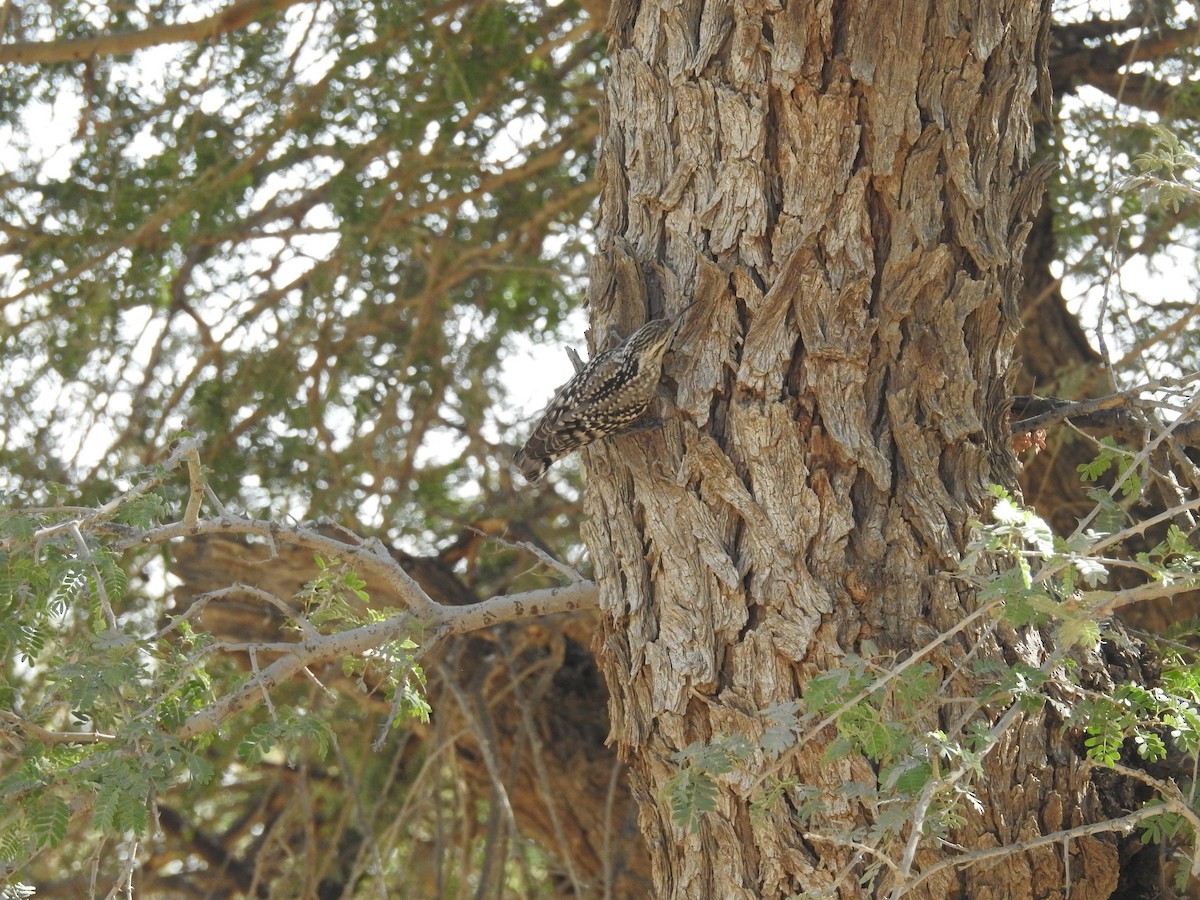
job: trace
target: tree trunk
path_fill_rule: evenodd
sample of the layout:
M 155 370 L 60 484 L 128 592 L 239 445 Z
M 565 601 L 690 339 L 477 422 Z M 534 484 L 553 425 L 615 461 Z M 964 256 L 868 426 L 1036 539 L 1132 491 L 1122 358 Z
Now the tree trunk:
M 767 723 L 758 711 L 795 700 L 813 679 L 857 654 L 902 657 L 959 624 L 975 606 L 972 592 L 954 574 L 988 483 L 1013 479 L 1006 410 L 1024 241 L 1042 188 L 1032 169 L 1032 107 L 1044 87 L 1049 4 L 1015 0 L 883 0 L 854 3 L 676 4 L 648 0 L 614 5 L 601 171 L 599 248 L 590 289 L 595 351 L 610 325 L 622 332 L 695 299 L 666 367 L 675 405 L 661 404 L 665 427 L 606 441 L 587 451 L 586 531 L 602 594 L 598 657 L 611 693 L 612 738 L 627 758 L 660 897 L 778 897 L 820 891 L 857 898 L 867 866 L 889 855 L 873 884 L 882 895 L 954 853 L 928 837 L 907 854 L 918 805 L 877 784 L 881 764 L 862 755 L 826 756 L 834 728 L 785 755 L 777 776 L 820 791 L 825 805 L 809 820 L 798 812 L 804 796 L 790 787 L 765 800 L 755 777 L 772 764 L 761 752 L 720 778 L 716 805 L 693 832 L 673 825 L 666 786 L 682 767 L 672 754 L 725 733 L 759 739 Z M 947 838 L 967 850 L 1009 844 L 1100 818 L 1096 793 L 1049 710 L 1010 713 L 971 788 L 981 805 L 958 804 Z M 915 896 L 1005 897 L 1109 896 L 1116 884 L 1117 855 L 1108 837 L 1071 840 L 1067 876 L 1061 844 L 1003 858 L 1003 866 L 947 867 L 915 889 Z M 961 734 L 969 717 L 991 729 L 1010 707 L 963 707 L 982 690 L 969 668 L 977 660 L 1044 662 L 1040 637 L 986 624 L 947 641 L 930 656 L 939 693 L 917 716 L 920 731 Z M 849 840 L 879 844 L 866 855 Z

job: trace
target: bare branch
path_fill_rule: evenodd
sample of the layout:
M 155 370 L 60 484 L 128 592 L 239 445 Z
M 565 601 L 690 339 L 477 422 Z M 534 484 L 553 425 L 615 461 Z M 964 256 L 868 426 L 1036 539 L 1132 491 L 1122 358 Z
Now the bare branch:
M 533 555 L 549 567 L 563 575 L 573 583 L 581 582 L 586 580 L 577 570 L 569 565 L 558 560 L 541 548 L 529 541 L 515 542 L 509 541 L 497 535 L 491 534 L 473 526 L 469 526 L 470 530 L 485 539 L 510 549 L 527 552 Z
M 1070 420 L 1079 425 L 1089 425 L 1088 417 L 1100 412 L 1119 409 L 1123 410 L 1144 405 L 1143 395 L 1156 391 L 1176 389 L 1192 384 L 1200 377 L 1200 373 L 1193 373 L 1177 378 L 1168 378 L 1142 384 L 1135 387 L 1099 398 L 1075 402 L 1032 396 L 1018 396 L 1013 398 L 1013 404 L 1025 417 L 1011 424 L 1010 431 L 1014 434 L 1029 432 L 1053 423 Z M 1094 424 L 1109 424 L 1098 421 Z M 1032 411 L 1034 415 L 1024 415 Z
M 1131 64 L 1139 62 L 1160 62 L 1164 57 L 1194 45 L 1200 32 L 1200 22 L 1194 22 L 1182 28 L 1156 32 L 1146 31 L 1120 44 L 1102 43 L 1097 46 L 1088 46 L 1083 42 L 1142 27 L 1145 23 L 1127 18 L 1113 22 L 1094 21 L 1057 26 L 1053 31 L 1057 48 L 1049 59 L 1052 80 L 1057 92 L 1069 93 L 1081 84 L 1090 85 L 1110 95 L 1119 102 L 1160 113 L 1179 112 L 1180 92 L 1177 87 L 1143 73 L 1121 71 Z M 1195 108 L 1184 111 L 1188 115 L 1196 116 Z
M 580 582 L 572 585 L 497 597 L 466 607 L 446 607 L 427 599 L 429 614 L 421 617 L 408 612 L 342 632 L 304 640 L 291 645 L 294 649 L 265 668 L 237 691 L 221 698 L 202 711 L 192 715 L 176 733 L 177 738 L 186 739 L 214 730 L 230 717 L 256 704 L 263 691 L 268 691 L 315 664 L 367 652 L 414 632 L 424 632 L 419 654 L 427 652 L 447 637 L 506 622 L 593 607 L 598 601 L 598 590 L 593 582 Z
M 161 639 L 176 629 L 181 624 L 198 616 L 211 601 L 224 599 L 233 596 L 245 595 L 258 599 L 279 610 L 284 617 L 295 622 L 305 638 L 320 636 L 320 632 L 307 619 L 284 600 L 273 593 L 257 587 L 241 583 L 237 583 L 227 587 L 207 592 L 197 597 L 184 613 L 174 618 L 157 632 L 156 639 Z
M 907 879 L 916 856 L 924 830 L 925 818 L 938 791 L 954 784 L 972 770 L 973 762 L 963 762 L 946 775 L 936 778 L 930 778 L 926 783 L 912 813 L 909 837 L 899 867 L 900 879 Z M 999 744 L 999 738 L 1023 712 L 1021 703 L 1015 700 L 1000 718 L 994 723 L 989 731 L 991 739 L 983 755 Z M 901 880 L 891 895 L 891 900 L 897 900 L 913 886 Z M 1042 667 L 1047 670 L 1066 653 L 1060 651 L 1052 655 Z M 926 877 L 924 872 L 917 882 Z
M 36 545 L 59 532 L 73 529 L 86 530 L 109 518 L 124 504 L 154 489 L 169 480 L 173 472 L 190 453 L 196 453 L 205 435 L 200 434 L 179 441 L 175 448 L 165 461 L 158 466 L 158 471 L 108 502 L 98 507 L 81 510 L 83 514 L 78 517 L 43 527 L 33 534 L 32 541 Z M 15 542 L 11 539 L 0 540 L 0 549 L 5 549 Z M 80 507 L 64 507 L 63 511 L 80 511 Z M 40 507 L 33 511 L 50 512 L 59 510 L 45 510 Z
M 0 709 L 0 721 L 18 729 L 40 742 L 48 745 L 104 743 L 117 742 L 117 736 L 98 732 L 65 732 L 49 730 L 33 723 L 11 711 Z
M 291 6 L 312 0 L 236 0 L 223 10 L 209 17 L 194 22 L 158 25 L 138 31 L 116 32 L 75 39 L 0 44 L 0 64 L 20 64 L 41 65 L 85 60 L 98 56 L 126 55 L 145 48 L 167 44 L 190 42 L 199 43 L 246 27 L 251 24 L 274 16 Z
M 205 492 L 206 485 L 197 447 L 191 446 L 184 455 L 187 466 L 189 479 L 189 496 L 184 516 L 184 522 L 188 524 L 195 524 L 198 518 Z
M 331 557 L 348 560 L 378 574 L 414 613 L 422 619 L 436 619 L 439 607 L 378 541 L 368 544 L 350 544 L 324 534 L 304 525 L 289 526 L 270 521 L 254 519 L 227 512 L 217 518 L 200 520 L 191 525 L 182 521 L 151 528 L 120 540 L 115 545 L 116 551 L 126 550 L 136 546 L 164 543 L 176 538 L 212 534 L 233 534 L 263 538 L 272 544 L 281 536 L 301 546 Z
M 94 587 L 109 630 L 114 632 L 118 630 L 118 623 L 107 593 L 103 576 L 98 567 L 92 559 L 92 552 L 85 540 L 77 522 L 70 522 L 67 527 L 75 543 L 80 562 L 88 564 L 92 570 L 94 581 Z
M 895 896 L 901 896 L 911 892 L 925 881 L 944 871 L 1024 852 L 1061 841 L 1096 834 L 1111 832 L 1128 832 L 1139 822 L 1157 815 L 1161 815 L 1165 810 L 1178 811 L 1179 804 L 1168 801 L 1166 806 L 1144 807 L 1121 817 L 1083 825 L 1000 846 L 985 848 L 968 852 L 960 856 L 944 860 L 931 866 L 912 881 L 899 887 Z
M 391 641 L 419 632 L 422 637 L 421 655 L 447 637 L 504 623 L 596 606 L 599 597 L 596 585 L 531 546 L 523 545 L 573 580 L 569 585 L 497 597 L 465 606 L 444 605 L 433 600 L 378 539 L 363 540 L 342 530 L 353 543 L 320 532 L 306 524 L 286 525 L 239 515 L 223 509 L 217 518 L 199 519 L 200 501 L 206 496 L 215 500 L 201 475 L 198 437 L 182 441 L 157 473 L 102 506 L 35 532 L 35 541 L 65 530 L 73 537 L 82 559 L 90 554 L 83 532 L 104 527 L 106 518 L 131 499 L 165 482 L 171 471 L 186 463 L 190 487 L 187 509 L 182 520 L 142 530 L 123 531 L 111 548 L 117 552 L 184 538 L 215 534 L 252 536 L 265 540 L 272 546 L 280 538 L 335 559 L 348 561 L 380 576 L 408 610 L 378 622 L 325 636 L 286 602 L 268 591 L 240 584 L 203 594 L 190 609 L 159 631 L 160 638 L 200 613 L 209 601 L 235 593 L 244 593 L 272 606 L 297 623 L 301 631 L 301 641 L 239 645 L 210 644 L 203 651 L 240 649 L 249 652 L 253 675 L 242 687 L 191 716 L 176 733 L 182 740 L 216 729 L 229 717 L 265 699 L 269 706 L 271 689 L 321 663 L 378 649 Z M 95 574 L 109 628 L 116 628 L 116 618 L 103 591 L 100 573 Z M 261 649 L 283 654 L 264 669 L 259 667 L 257 654 Z
M 836 835 L 829 835 L 813 832 L 805 832 L 804 837 L 809 840 L 823 842 L 856 849 L 878 860 L 885 865 L 895 874 L 899 874 L 898 866 L 894 861 L 879 849 L 852 839 Z

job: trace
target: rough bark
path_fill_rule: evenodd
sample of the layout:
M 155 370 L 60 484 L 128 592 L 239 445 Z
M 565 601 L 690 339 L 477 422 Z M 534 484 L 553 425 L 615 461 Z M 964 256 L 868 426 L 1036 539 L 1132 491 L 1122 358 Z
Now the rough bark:
M 611 691 L 612 738 L 627 757 L 660 897 L 778 897 L 821 890 L 860 897 L 852 850 L 804 835 L 786 791 L 761 817 L 750 815 L 753 776 L 737 772 L 723 779 L 716 809 L 693 835 L 675 828 L 663 787 L 678 770 L 672 753 L 721 733 L 761 734 L 760 708 L 795 699 L 803 685 L 870 641 L 903 654 L 956 625 L 974 605 L 970 592 L 952 576 L 987 483 L 1013 477 L 1005 421 L 1023 246 L 1041 189 L 1032 169 L 1032 108 L 1043 84 L 1049 4 L 891 0 L 871 3 L 631 3 L 614 5 L 601 171 L 600 244 L 589 295 L 595 336 L 698 300 L 667 364 L 676 402 L 664 429 L 620 438 L 587 451 L 586 530 L 602 595 L 598 657 Z M 951 840 L 967 849 L 999 845 L 1088 821 L 1098 815 L 1096 792 L 1045 712 L 1023 714 L 988 755 L 985 775 L 975 786 L 983 811 L 968 810 Z M 928 896 L 1060 896 L 1066 883 L 1061 847 L 1007 857 L 1003 866 L 946 871 L 921 889 Z M 948 695 L 971 696 L 980 688 L 955 666 L 966 656 L 1040 663 L 1046 653 L 1036 636 L 1000 631 L 981 643 L 953 641 L 937 659 Z M 866 758 L 821 762 L 831 731 L 793 755 L 783 772 L 835 799 L 843 785 L 876 777 Z M 1107 897 L 1116 885 L 1117 855 L 1105 837 L 1087 837 L 1070 843 L 1071 897 Z M 813 830 L 832 834 L 870 825 L 881 811 L 846 799 Z M 928 728 L 953 728 L 961 711 L 949 704 L 928 714 Z M 915 874 L 949 853 L 926 849 L 916 856 Z

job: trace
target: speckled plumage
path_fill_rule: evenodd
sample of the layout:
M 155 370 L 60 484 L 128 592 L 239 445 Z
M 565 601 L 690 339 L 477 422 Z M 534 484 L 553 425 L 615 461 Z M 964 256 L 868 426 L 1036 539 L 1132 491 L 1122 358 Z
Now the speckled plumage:
M 514 456 L 514 463 L 530 483 L 540 480 L 553 462 L 592 442 L 628 430 L 643 414 L 654 397 L 662 375 L 663 360 L 680 320 L 690 305 L 674 317 L 652 320 L 641 327 L 619 345 L 597 355 L 557 392 L 537 422 L 530 437 Z

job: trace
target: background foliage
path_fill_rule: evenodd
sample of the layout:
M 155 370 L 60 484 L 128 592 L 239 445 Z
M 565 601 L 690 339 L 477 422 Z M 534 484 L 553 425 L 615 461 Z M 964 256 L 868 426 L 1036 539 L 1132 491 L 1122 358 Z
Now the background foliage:
M 536 490 L 516 483 L 508 460 L 532 410 L 554 387 L 538 350 L 559 335 L 582 293 L 604 49 L 602 4 L 522 2 L 273 2 L 259 3 L 25 3 L 0 13 L 0 500 L 0 729 L 0 860 L 42 896 L 100 894 L 124 884 L 157 896 L 521 895 L 632 889 L 647 872 L 618 790 L 619 765 L 604 752 L 603 694 L 589 658 L 586 615 L 449 642 L 417 666 L 404 639 L 279 685 L 263 703 L 187 740 L 176 736 L 191 717 L 247 684 L 308 626 L 323 632 L 362 626 L 395 601 L 386 588 L 286 541 L 131 543 L 131 536 L 180 519 L 199 485 L 213 516 L 225 505 L 280 524 L 305 519 L 383 539 L 431 597 L 454 605 L 571 579 L 529 549 L 481 537 L 504 535 L 576 560 L 574 468 L 564 463 Z M 1127 8 L 1059 3 L 1050 59 L 1054 104 L 1040 138 L 1057 167 L 1029 248 L 1020 391 L 1092 397 L 1200 369 L 1197 314 L 1196 12 L 1191 4 L 1137 3 Z M 916 796 L 927 783 L 900 764 L 916 750 L 892 713 L 923 688 L 919 666 L 877 697 L 858 703 L 869 666 L 813 688 L 810 710 L 768 710 L 768 755 L 801 740 L 805 716 L 843 710 L 846 742 L 890 768 L 891 786 Z M 1080 721 L 1098 761 L 1118 765 L 1129 744 L 1175 726 L 1179 751 L 1195 754 L 1194 681 L 1179 675 L 1169 699 L 1125 692 Z M 1076 466 L 1099 453 L 1081 433 L 1062 427 L 1025 471 L 1026 496 L 1064 538 L 1097 501 L 1075 484 Z M 706 779 L 732 768 L 747 749 L 733 737 L 681 760 L 680 825 L 703 815 Z M 1185 504 L 1198 488 L 1194 474 L 1157 479 L 1143 457 L 1141 485 L 1104 508 L 1119 519 Z M 204 435 L 196 470 L 159 464 L 182 433 Z M 1144 567 L 1156 571 L 1193 559 L 1184 530 Z M 1144 409 L 1159 425 L 1188 412 L 1189 394 L 1152 394 L 1178 405 Z M 1176 673 L 1193 671 L 1186 628 L 1170 638 Z M 1129 467 L 1103 464 L 1088 472 L 1106 488 Z M 973 748 L 918 747 L 960 765 Z M 1018 557 L 1030 522 L 1021 518 L 1006 547 Z M 286 605 L 247 592 L 214 594 L 244 580 Z M 1139 551 L 1153 555 L 1168 535 L 1153 533 Z M 572 821 L 590 805 L 600 827 Z M 382 722 L 397 722 L 373 750 Z

